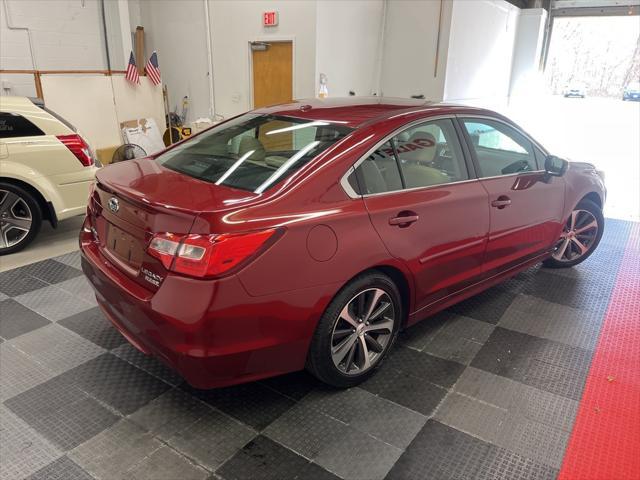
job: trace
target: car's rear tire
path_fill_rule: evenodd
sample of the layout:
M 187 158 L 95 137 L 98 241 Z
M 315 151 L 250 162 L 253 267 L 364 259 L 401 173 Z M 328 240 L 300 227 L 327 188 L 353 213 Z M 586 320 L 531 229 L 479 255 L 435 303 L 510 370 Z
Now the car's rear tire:
M 32 194 L 20 186 L 0 180 L 0 255 L 6 255 L 20 251 L 33 241 L 40 229 L 42 221 L 42 213 L 39 204 Z
M 586 260 L 596 249 L 601 239 L 604 229 L 604 218 L 601 208 L 591 200 L 583 199 L 573 210 L 554 249 L 552 256 L 543 262 L 544 267 L 555 268 L 566 268 L 574 266 Z
M 397 287 L 391 279 L 380 272 L 373 271 L 358 276 L 343 288 L 330 303 L 317 325 L 310 347 L 307 360 L 307 369 L 321 381 L 338 388 L 346 388 L 354 386 L 368 379 L 381 364 L 395 341 L 404 314 L 400 293 Z

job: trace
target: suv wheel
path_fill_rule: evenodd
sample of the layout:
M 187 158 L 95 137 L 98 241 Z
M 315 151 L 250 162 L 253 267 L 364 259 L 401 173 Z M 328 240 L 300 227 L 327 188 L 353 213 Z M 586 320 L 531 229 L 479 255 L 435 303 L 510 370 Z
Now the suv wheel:
M 16 252 L 23 249 L 34 239 L 41 227 L 42 215 L 41 210 L 37 202 L 29 192 L 19 186 L 4 182 L 0 182 L 0 256 Z
M 391 279 L 382 273 L 372 272 L 357 277 L 344 288 L 332 301 L 319 322 L 311 344 L 307 363 L 307 367 L 319 380 L 336 387 L 345 388 L 354 386 L 366 380 L 380 365 L 393 344 L 397 335 L 403 314 L 400 293 Z

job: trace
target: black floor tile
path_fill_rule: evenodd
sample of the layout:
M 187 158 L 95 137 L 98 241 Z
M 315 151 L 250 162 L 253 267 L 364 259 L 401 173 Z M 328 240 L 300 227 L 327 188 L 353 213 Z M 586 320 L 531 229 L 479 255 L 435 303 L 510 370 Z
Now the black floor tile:
M 429 420 L 396 463 L 387 476 L 387 480 L 428 479 L 475 479 L 481 469 L 486 457 L 492 450 L 491 444 L 487 443 L 433 420 Z
M 430 416 L 446 394 L 447 390 L 421 378 L 396 370 L 388 365 L 384 365 L 369 379 L 364 383 L 360 385 L 360 387 L 379 396 L 427 416 Z
M 84 391 L 104 402 L 124 414 L 131 414 L 170 388 L 170 385 L 135 367 L 129 363 L 111 354 L 107 353 L 93 359 L 62 374 L 65 380 L 72 382 Z
M 27 478 L 27 480 L 93 480 L 92 476 L 65 455 L 35 473 Z
M 9 297 L 13 297 L 39 289 L 49 285 L 45 282 L 27 274 L 19 268 L 0 273 L 0 291 Z
M 61 450 L 66 451 L 75 447 L 110 426 L 118 420 L 117 416 L 77 387 L 70 383 L 63 374 L 26 391 L 4 402 L 7 407 L 31 427 Z
M 588 350 L 497 327 L 472 362 L 471 366 L 524 383 L 555 394 L 579 400 L 583 385 L 590 365 L 592 353 Z
M 286 396 L 295 400 L 299 400 L 305 396 L 315 388 L 321 385 L 321 382 L 306 371 L 303 371 L 274 377 L 261 381 L 261 383 Z
M 258 430 L 263 429 L 295 404 L 294 400 L 258 383 L 249 383 L 236 386 L 209 390 L 197 390 L 185 384 L 181 387 L 191 394 L 217 408 L 225 413 Z
M 216 474 L 225 480 L 289 480 L 299 479 L 320 480 L 325 479 L 330 480 L 339 478 L 330 473 L 301 456 L 271 440 L 263 436 L 258 436 L 237 453 L 217 470 Z
M 86 397 L 75 402 L 66 404 L 57 410 L 52 411 L 37 419 L 31 426 L 39 433 L 63 451 L 67 451 L 81 444 L 109 427 L 118 421 L 119 417 L 92 398 Z
M 52 322 L 12 299 L 7 299 L 0 302 L 0 336 L 6 339 L 10 339 L 39 328 Z
M 452 312 L 492 324 L 497 324 L 504 313 L 515 298 L 517 293 L 498 286 L 489 289 L 481 293 L 448 308 Z
M 126 340 L 113 326 L 106 318 L 99 307 L 95 307 L 62 320 L 57 323 L 75 332 L 83 337 L 104 348 L 110 350 L 126 342 Z
M 83 275 L 82 271 L 52 259 L 48 259 L 43 261 L 28 265 L 20 268 L 22 272 L 50 284 L 58 283 L 78 276 Z
M 390 367 L 402 372 L 446 388 L 451 387 L 462 373 L 465 367 L 459 363 L 443 359 L 399 345 L 395 345 L 385 362 L 381 367 L 383 369 Z

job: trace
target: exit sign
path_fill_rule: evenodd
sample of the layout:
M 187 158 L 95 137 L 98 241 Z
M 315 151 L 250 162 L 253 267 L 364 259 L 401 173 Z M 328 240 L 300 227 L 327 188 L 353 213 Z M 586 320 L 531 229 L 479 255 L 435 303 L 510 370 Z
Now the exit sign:
M 276 11 L 271 11 L 267 12 L 263 12 L 263 26 L 277 26 L 278 24 L 278 12 Z

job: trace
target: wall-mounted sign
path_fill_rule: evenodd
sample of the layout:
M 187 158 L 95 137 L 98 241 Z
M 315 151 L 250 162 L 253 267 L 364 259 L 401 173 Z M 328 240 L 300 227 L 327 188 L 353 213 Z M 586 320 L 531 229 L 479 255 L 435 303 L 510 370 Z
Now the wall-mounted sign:
M 269 11 L 263 13 L 263 26 L 267 27 L 276 26 L 278 25 L 278 12 L 276 11 Z

